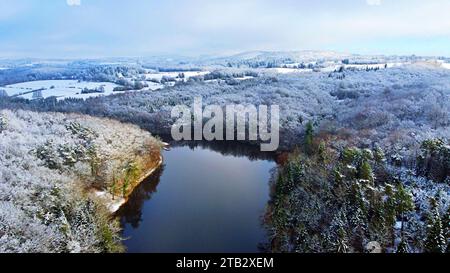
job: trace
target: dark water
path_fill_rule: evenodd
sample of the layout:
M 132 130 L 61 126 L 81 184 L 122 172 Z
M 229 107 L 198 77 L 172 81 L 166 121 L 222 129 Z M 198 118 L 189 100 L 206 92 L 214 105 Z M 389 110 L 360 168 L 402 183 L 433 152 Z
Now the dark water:
M 188 147 L 177 147 L 164 153 L 164 167 L 137 188 L 128 204 L 119 212 L 124 229 L 123 236 L 129 239 L 124 242 L 130 253 L 143 252 L 157 253 L 178 252 L 259 252 L 259 246 L 267 241 L 261 219 L 269 198 L 269 184 L 270 172 L 276 164 L 268 159 L 257 159 L 257 154 L 245 152 L 249 157 L 240 155 L 239 149 L 226 149 L 219 152 L 205 147 L 199 147 L 192 149 Z

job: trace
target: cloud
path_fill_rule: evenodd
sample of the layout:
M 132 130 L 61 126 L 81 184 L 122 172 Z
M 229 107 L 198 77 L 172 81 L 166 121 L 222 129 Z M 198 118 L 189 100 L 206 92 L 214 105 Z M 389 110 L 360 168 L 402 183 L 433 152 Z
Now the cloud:
M 72 6 L 80 6 L 81 4 L 81 0 L 66 0 L 67 4 L 67 5 Z
M 366 0 L 367 5 L 372 6 L 380 6 L 382 3 L 382 1 L 380 0 Z

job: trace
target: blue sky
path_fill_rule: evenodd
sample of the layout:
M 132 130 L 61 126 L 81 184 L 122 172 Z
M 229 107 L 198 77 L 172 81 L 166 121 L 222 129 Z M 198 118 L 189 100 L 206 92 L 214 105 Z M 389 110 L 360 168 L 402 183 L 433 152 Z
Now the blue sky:
M 356 53 L 438 55 L 450 56 L 450 0 L 444 0 L 277 0 L 127 0 L 0 0 L 0 57 L 76 58 L 80 57 L 147 56 L 170 54 L 195 56 L 209 54 L 229 54 L 253 50 L 331 50 Z

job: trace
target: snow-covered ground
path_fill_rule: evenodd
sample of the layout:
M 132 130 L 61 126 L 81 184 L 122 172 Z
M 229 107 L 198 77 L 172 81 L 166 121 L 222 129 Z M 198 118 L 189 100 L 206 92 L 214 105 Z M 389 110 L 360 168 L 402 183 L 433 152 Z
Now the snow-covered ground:
M 327 73 L 332 72 L 338 70 L 342 67 L 346 69 L 366 70 L 367 69 L 381 69 L 397 67 L 407 64 L 405 63 L 386 63 L 364 64 L 345 64 L 334 62 L 327 62 L 313 69 L 309 68 L 298 68 L 299 64 L 297 63 L 284 65 L 284 67 L 272 68 L 267 69 L 267 71 L 276 73 L 280 74 L 299 73 L 309 73 L 314 71 L 327 72 Z M 305 67 L 309 66 L 306 63 Z M 314 63 L 310 63 L 314 65 Z
M 164 85 L 162 84 L 149 81 L 146 81 L 146 84 L 149 86 L 143 89 L 144 90 L 151 90 L 153 91 L 158 90 L 164 88 Z
M 43 99 L 44 98 L 55 96 L 59 99 L 68 98 L 81 98 L 85 99 L 91 97 L 103 95 L 109 95 L 113 93 L 113 89 L 119 85 L 107 82 L 79 82 L 76 80 L 47 80 L 45 81 L 33 81 L 20 83 L 6 86 L 1 88 L 6 91 L 9 96 L 16 96 L 31 99 L 36 98 L 39 92 Z M 82 90 L 86 88 L 92 90 L 98 89 L 97 90 L 103 89 L 104 93 L 98 93 L 82 94 Z M 35 90 L 39 90 L 41 91 L 33 92 Z
M 314 70 L 310 69 L 306 69 L 290 68 L 269 68 L 271 69 L 267 69 L 271 72 L 273 72 L 281 74 L 298 73 L 302 73 L 311 72 Z
M 238 81 L 242 81 L 256 78 L 252 76 L 243 76 L 245 77 L 241 77 L 233 78 Z
M 161 81 L 163 77 L 171 78 L 175 79 L 179 81 L 183 80 L 179 76 L 180 74 L 184 74 L 184 80 L 186 80 L 187 80 L 192 77 L 201 76 L 205 75 L 211 72 L 207 71 L 189 71 L 183 72 L 185 71 L 165 72 L 156 72 L 152 70 L 147 70 L 147 72 L 145 76 L 147 80 L 154 80 Z
M 442 65 L 441 66 L 446 69 L 450 69 L 450 63 L 442 63 Z
M 325 68 L 321 69 L 322 72 L 332 72 L 339 69 L 343 67 L 346 69 L 355 69 L 359 70 L 372 69 L 380 69 L 398 67 L 406 64 L 404 63 L 379 63 L 375 64 L 337 64 L 328 66 Z
M 32 81 L 8 85 L 0 88 L 1 89 L 6 91 L 9 96 L 14 96 L 29 99 L 55 97 L 59 99 L 70 98 L 79 98 L 83 99 L 100 96 L 107 96 L 117 92 L 113 92 L 114 88 L 120 86 L 110 82 L 80 82 L 77 80 L 45 80 L 43 81 Z M 157 72 L 149 70 L 144 75 L 146 80 L 144 82 L 149 86 L 142 89 L 143 90 L 159 90 L 167 86 L 173 86 L 176 82 L 185 81 L 192 77 L 204 75 L 208 74 L 208 71 L 168 72 Z M 103 90 L 103 92 L 82 94 L 83 89 L 96 90 Z M 136 81 L 138 78 L 128 78 L 122 77 L 123 79 L 127 79 L 131 82 Z M 163 78 L 169 79 L 167 82 L 160 83 Z M 182 73 L 185 77 L 180 77 Z

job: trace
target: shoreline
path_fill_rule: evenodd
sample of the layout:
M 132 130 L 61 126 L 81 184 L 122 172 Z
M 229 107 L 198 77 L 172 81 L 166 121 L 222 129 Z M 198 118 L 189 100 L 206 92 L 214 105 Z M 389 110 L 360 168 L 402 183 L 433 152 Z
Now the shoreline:
M 109 212 L 113 215 L 119 211 L 121 207 L 127 203 L 129 199 L 129 195 L 126 197 L 116 197 L 107 191 L 92 190 L 91 192 L 93 196 L 101 201 L 105 205 Z M 129 192 L 133 192 L 135 188 L 139 186 L 144 180 L 150 176 L 157 170 L 162 166 L 163 160 L 162 154 L 159 159 L 155 166 L 146 172 L 135 182 L 133 188 Z

